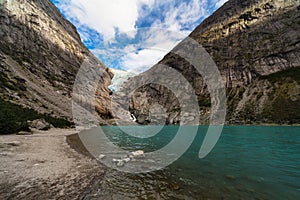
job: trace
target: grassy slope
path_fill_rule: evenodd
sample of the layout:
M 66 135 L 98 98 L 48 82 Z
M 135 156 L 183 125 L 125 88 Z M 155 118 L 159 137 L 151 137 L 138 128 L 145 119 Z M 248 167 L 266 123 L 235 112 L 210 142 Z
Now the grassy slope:
M 261 77 L 262 79 L 266 79 L 271 82 L 274 83 L 278 81 L 282 81 L 286 78 L 288 77 L 292 79 L 293 80 L 298 81 L 296 82 L 300 83 L 300 66 L 295 68 L 290 68 L 290 69 L 279 72 L 266 76 Z
M 270 84 L 277 85 L 276 90 L 274 90 L 274 98 L 269 107 L 265 107 L 264 113 L 266 116 L 270 116 L 270 119 L 279 122 L 283 122 L 287 121 L 290 123 L 300 123 L 300 99 L 299 88 L 297 90 L 293 82 L 297 82 L 298 88 L 300 85 L 300 67 L 292 68 L 288 70 L 282 71 L 262 78 L 269 80 Z M 298 98 L 291 98 L 291 94 Z
M 300 124 L 300 92 L 299 94 L 300 86 L 300 67 L 296 67 L 298 68 L 293 68 L 283 71 L 266 76 L 263 76 L 249 86 L 250 91 L 256 91 L 251 94 L 248 102 L 246 102 L 244 107 L 238 115 L 237 120 L 241 122 L 250 121 L 254 123 L 266 123 L 289 124 Z M 229 118 L 241 100 L 246 88 L 240 87 L 238 88 L 233 88 L 227 91 L 228 101 L 228 106 Z M 258 111 L 257 109 L 264 92 L 267 92 L 268 100 L 263 105 L 263 111 Z M 262 87 L 263 84 L 266 87 Z

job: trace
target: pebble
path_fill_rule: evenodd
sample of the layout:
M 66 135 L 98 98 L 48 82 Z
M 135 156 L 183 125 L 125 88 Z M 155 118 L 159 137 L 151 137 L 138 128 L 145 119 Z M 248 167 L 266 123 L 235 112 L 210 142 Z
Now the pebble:
M 112 159 L 113 164 L 114 163 L 117 163 L 122 160 L 119 159 Z
M 130 161 L 132 159 L 128 158 L 125 158 L 121 160 L 125 162 L 126 162 L 126 163 Z
M 105 158 L 106 156 L 104 154 L 100 154 L 98 158 L 101 159 Z
M 125 164 L 123 160 L 120 160 L 119 163 L 118 161 L 116 165 L 119 167 L 125 166 L 123 165 Z

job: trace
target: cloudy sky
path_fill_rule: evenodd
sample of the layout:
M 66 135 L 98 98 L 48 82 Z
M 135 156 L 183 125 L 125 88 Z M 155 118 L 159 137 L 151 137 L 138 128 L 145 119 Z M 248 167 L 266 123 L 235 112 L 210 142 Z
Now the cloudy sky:
M 111 68 L 121 69 L 137 73 L 142 72 L 155 64 L 179 42 L 187 36 L 197 26 L 207 17 L 228 0 L 52 0 L 66 18 L 72 22 L 77 28 L 85 45 L 105 64 Z

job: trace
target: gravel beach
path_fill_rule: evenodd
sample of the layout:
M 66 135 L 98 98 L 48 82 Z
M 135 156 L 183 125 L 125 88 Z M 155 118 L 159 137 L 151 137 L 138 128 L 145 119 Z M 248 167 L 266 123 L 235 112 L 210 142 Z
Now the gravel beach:
M 0 199 L 82 199 L 85 192 L 95 179 L 101 179 L 105 173 L 105 167 L 101 165 L 95 160 L 88 156 L 81 145 L 75 145 L 79 142 L 74 134 L 77 133 L 75 129 L 52 129 L 48 131 L 37 131 L 32 135 L 0 135 Z M 67 140 L 72 140 L 73 149 L 68 143 Z M 78 151 L 82 151 L 80 154 Z

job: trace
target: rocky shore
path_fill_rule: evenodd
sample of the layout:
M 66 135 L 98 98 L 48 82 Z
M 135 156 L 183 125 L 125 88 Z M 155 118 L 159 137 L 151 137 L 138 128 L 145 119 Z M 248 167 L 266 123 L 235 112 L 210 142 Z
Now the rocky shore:
M 104 166 L 100 165 L 97 161 L 76 151 L 67 144 L 67 136 L 73 135 L 77 132 L 73 129 L 51 129 L 47 131 L 37 131 L 32 135 L 2 135 L 0 138 L 0 199 L 82 199 L 85 192 L 89 186 L 93 183 L 95 179 L 99 180 L 103 177 L 106 170 Z M 73 145 L 77 138 L 71 138 Z

